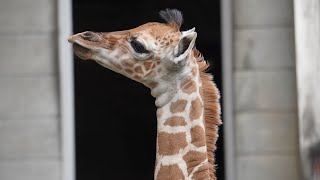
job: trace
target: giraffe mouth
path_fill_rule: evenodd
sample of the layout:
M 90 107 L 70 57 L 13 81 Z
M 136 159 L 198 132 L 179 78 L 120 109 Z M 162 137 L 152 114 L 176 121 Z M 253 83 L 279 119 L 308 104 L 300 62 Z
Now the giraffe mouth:
M 80 58 L 84 60 L 87 60 L 91 58 L 92 56 L 92 51 L 89 49 L 75 42 L 74 44 L 73 42 L 73 48 L 76 55 Z
M 91 48 L 90 47 L 81 36 L 81 34 L 75 34 L 77 35 L 73 35 L 68 38 L 68 42 L 73 44 L 73 49 L 75 54 L 80 58 L 84 60 L 87 60 L 92 58 L 93 54 L 93 52 Z

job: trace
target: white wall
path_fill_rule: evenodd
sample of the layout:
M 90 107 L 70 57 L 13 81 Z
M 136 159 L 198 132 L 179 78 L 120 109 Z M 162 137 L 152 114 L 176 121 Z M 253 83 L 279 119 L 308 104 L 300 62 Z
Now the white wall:
M 234 70 L 235 124 L 236 152 L 236 159 L 237 179 L 240 180 L 299 180 L 298 149 L 297 96 L 296 90 L 295 67 L 294 32 L 293 21 L 293 0 L 234 0 Z
M 56 31 L 56 1 L 50 0 L 3 0 L 0 4 L 0 117 L 0 180 L 56 180 L 61 179 L 60 166 L 61 155 L 60 144 L 58 101 L 57 58 Z
M 320 172 L 319 168 L 320 162 L 320 113 L 319 109 L 320 103 L 320 51 L 320 0 L 295 0 L 295 21 L 296 37 L 297 70 L 297 74 L 299 110 L 300 147 L 302 160 L 302 165 L 305 175 L 305 179 L 320 179 Z

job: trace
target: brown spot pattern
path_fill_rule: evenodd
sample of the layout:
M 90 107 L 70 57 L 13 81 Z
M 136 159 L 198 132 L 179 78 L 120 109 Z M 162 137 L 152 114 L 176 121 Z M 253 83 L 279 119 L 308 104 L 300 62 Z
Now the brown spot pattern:
M 183 180 L 185 179 L 183 173 L 179 167 L 179 166 L 175 164 L 176 165 L 164 165 L 166 166 L 161 165 L 160 168 L 160 169 L 157 175 L 157 180 Z
M 145 76 L 151 78 L 149 77 L 153 77 L 157 74 L 156 73 L 155 71 L 148 71 L 150 72 L 145 75 Z
M 193 173 L 192 179 L 198 180 L 203 179 L 208 179 L 210 177 L 208 169 L 209 169 L 208 164 L 206 163 L 202 165 L 201 165 L 194 174 Z
M 129 74 L 133 74 L 133 71 L 130 69 L 125 69 L 125 71 Z
M 176 113 L 184 111 L 188 101 L 186 100 L 178 100 L 174 102 L 173 101 L 170 107 L 170 111 L 173 113 Z
M 137 80 L 141 80 L 142 78 L 142 77 L 138 75 L 134 75 L 133 78 Z
M 156 113 L 157 113 L 157 119 L 160 119 L 163 113 L 163 109 L 158 109 Z
M 150 70 L 153 63 L 151 61 L 147 61 L 143 63 L 146 71 Z
M 123 65 L 127 67 L 133 67 L 134 66 L 134 62 L 131 60 L 127 59 L 125 60 L 124 60 L 120 63 Z
M 194 126 L 196 127 L 191 128 L 190 132 L 191 134 L 191 142 L 194 146 L 199 147 L 201 147 L 206 145 L 206 139 L 205 132 L 203 128 L 199 126 Z
M 180 116 L 173 116 L 169 118 L 165 121 L 164 125 L 175 126 L 184 126 L 188 124 L 185 122 L 185 118 Z
M 119 38 L 113 37 L 115 36 L 110 35 L 109 37 L 108 35 L 108 41 L 106 42 L 101 45 L 102 47 L 108 49 L 113 50 L 117 47 L 119 46 L 115 46 L 119 43 Z
M 142 74 L 143 72 L 142 68 L 143 67 L 139 66 L 134 69 L 135 71 L 136 72 Z
M 119 70 L 122 70 L 122 67 L 118 64 L 112 61 L 110 61 L 111 64 Z
M 190 174 L 193 170 L 193 169 L 199 165 L 204 161 L 205 161 L 207 157 L 206 153 L 199 152 L 195 151 L 189 151 L 188 153 L 183 156 L 183 160 L 186 162 L 187 166 L 187 169 L 189 176 Z
M 162 155 L 173 155 L 179 153 L 180 149 L 183 149 L 188 145 L 186 139 L 186 134 L 185 132 L 177 133 L 171 133 L 161 132 L 158 134 L 158 138 L 159 154 Z
M 151 89 L 152 89 L 156 87 L 157 85 L 158 87 L 158 83 L 156 82 L 151 82 L 149 83 L 148 84 Z
M 190 112 L 189 116 L 191 120 L 193 120 L 197 119 L 201 116 L 203 108 L 203 106 L 199 98 L 197 97 L 196 99 L 191 102 L 190 111 Z
M 124 48 L 121 48 L 119 54 L 120 55 L 122 56 L 123 55 L 128 53 L 128 50 Z
M 183 91 L 185 93 L 190 94 L 197 91 L 197 86 L 195 82 L 195 81 L 189 79 L 184 81 L 181 83 L 182 92 Z

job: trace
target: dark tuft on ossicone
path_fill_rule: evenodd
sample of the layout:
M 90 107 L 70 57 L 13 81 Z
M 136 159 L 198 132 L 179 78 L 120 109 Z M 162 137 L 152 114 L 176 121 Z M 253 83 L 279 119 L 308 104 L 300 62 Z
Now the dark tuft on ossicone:
M 159 12 L 161 18 L 163 18 L 166 22 L 167 23 L 170 25 L 174 26 L 178 28 L 180 28 L 183 22 L 183 16 L 181 12 L 182 11 L 180 11 L 176 9 L 166 9 Z

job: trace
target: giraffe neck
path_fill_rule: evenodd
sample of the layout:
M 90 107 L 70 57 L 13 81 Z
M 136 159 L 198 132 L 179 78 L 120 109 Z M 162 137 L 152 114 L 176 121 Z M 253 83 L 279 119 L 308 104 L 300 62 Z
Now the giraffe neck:
M 171 83 L 166 83 L 167 86 L 159 84 L 157 88 L 151 90 L 152 94 L 156 97 L 156 105 L 158 106 L 157 115 L 157 152 L 155 170 L 155 179 L 159 180 L 168 179 L 174 180 L 183 179 L 209 179 L 208 160 L 207 154 L 206 139 L 204 123 L 204 113 L 203 100 L 201 96 L 201 81 L 197 72 L 194 74 L 190 68 L 190 73 L 185 75 L 181 80 L 174 81 Z

